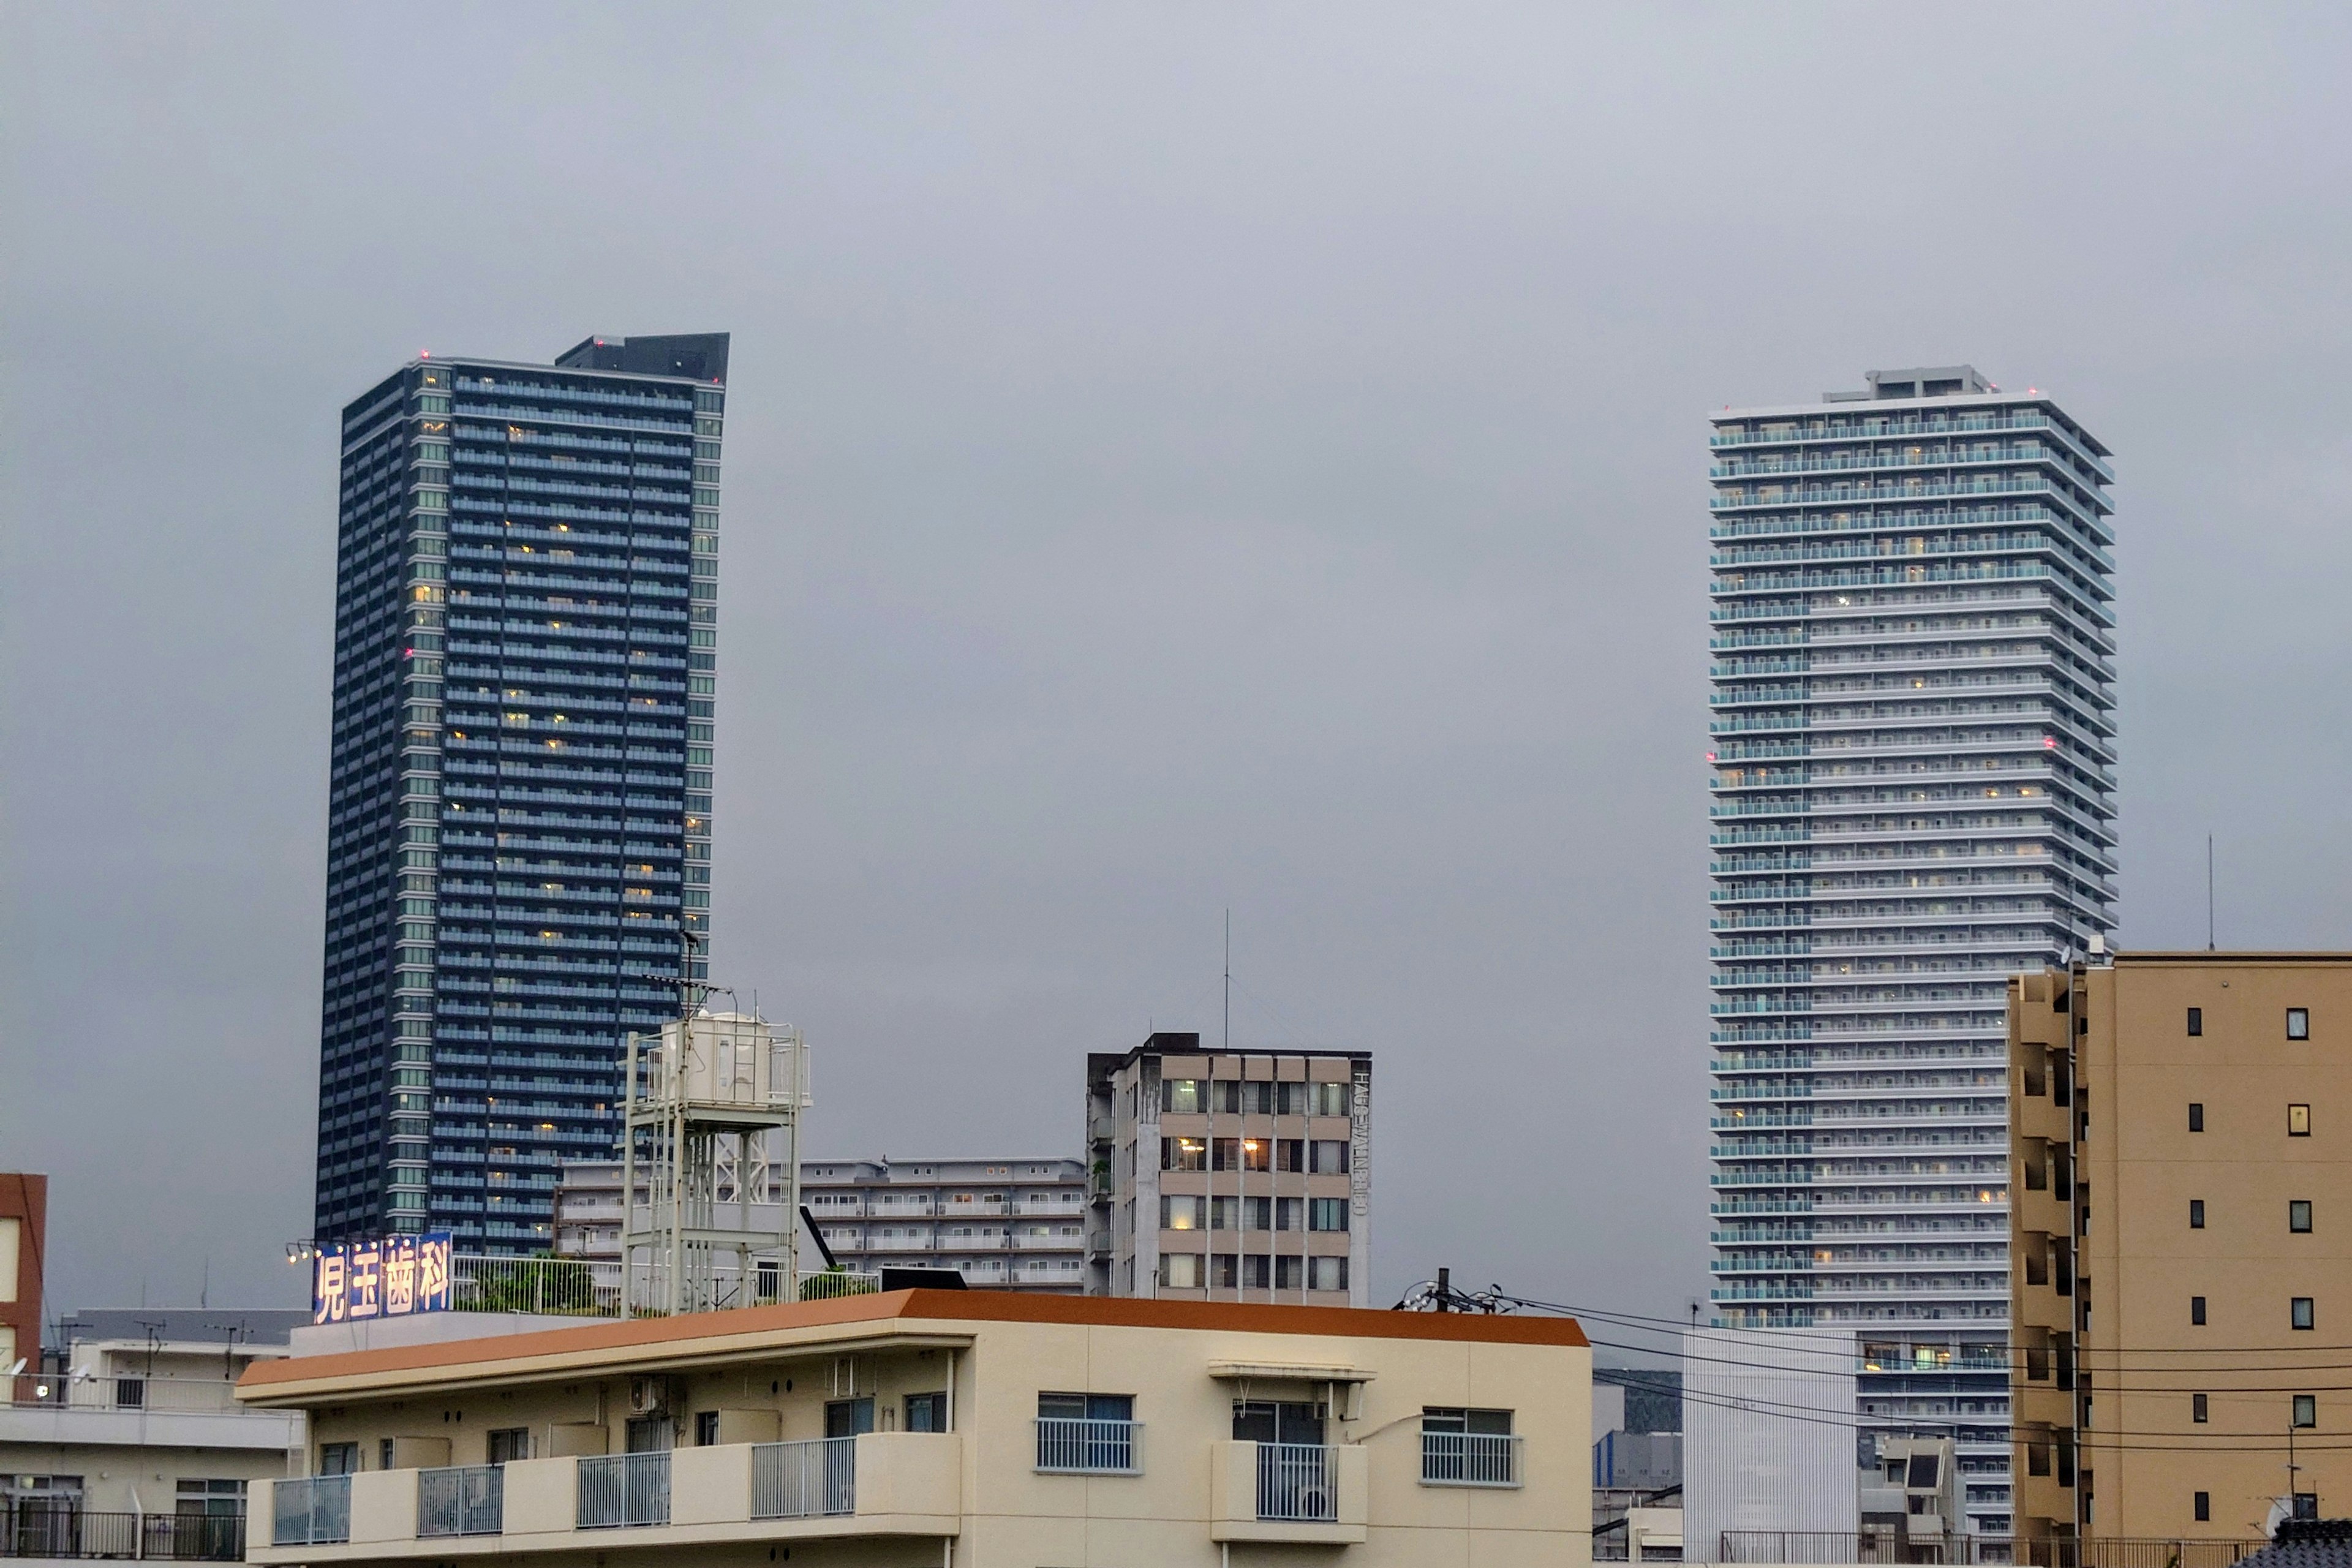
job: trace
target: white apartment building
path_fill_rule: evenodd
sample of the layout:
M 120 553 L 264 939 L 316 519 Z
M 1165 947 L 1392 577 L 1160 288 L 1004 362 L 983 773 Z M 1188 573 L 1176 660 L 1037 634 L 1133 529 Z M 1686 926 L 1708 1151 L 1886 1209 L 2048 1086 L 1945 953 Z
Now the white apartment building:
M 802 1198 L 838 1265 L 854 1274 L 889 1268 L 955 1268 L 971 1286 L 1050 1293 L 1079 1293 L 1084 1286 L 1086 1177 L 1083 1162 L 1059 1155 L 900 1160 L 815 1160 L 801 1165 Z M 618 1264 L 621 1171 L 617 1161 L 567 1163 L 554 1207 L 558 1255 Z M 806 1268 L 823 1267 L 804 1236 L 801 1258 Z M 772 1226 L 773 1212 L 755 1200 L 754 1223 Z
M 1715 1321 L 1723 1327 L 1852 1328 L 1860 1339 L 1860 1414 L 1883 1430 L 1956 1436 L 1971 1530 L 2008 1531 L 2005 977 L 2063 963 L 2112 929 L 2116 892 L 2113 562 L 2107 449 L 2043 393 L 2004 393 L 1965 366 L 1872 373 L 1865 389 L 1801 405 L 1725 409 L 1711 420 L 1713 1258 Z

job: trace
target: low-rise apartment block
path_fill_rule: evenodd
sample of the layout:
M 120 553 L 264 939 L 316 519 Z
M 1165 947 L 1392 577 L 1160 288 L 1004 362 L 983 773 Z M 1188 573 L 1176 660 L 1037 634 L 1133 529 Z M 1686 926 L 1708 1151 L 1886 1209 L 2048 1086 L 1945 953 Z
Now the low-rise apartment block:
M 954 1269 L 974 1287 L 1074 1295 L 1083 1289 L 1087 1184 L 1084 1163 L 1069 1157 L 1024 1156 L 930 1159 L 804 1161 L 801 1166 L 801 1196 L 840 1268 L 853 1274 L 877 1273 L 885 1267 Z M 617 1160 L 568 1163 L 554 1203 L 557 1254 L 618 1268 L 622 1169 Z M 777 1216 L 765 1194 L 752 1204 L 755 1227 L 773 1231 Z M 814 1247 L 803 1244 L 803 1262 L 814 1268 Z M 720 1213 L 728 1213 L 732 1193 L 722 1194 Z
M 301 1475 L 268 1487 L 250 1563 L 437 1564 L 466 1557 L 639 1568 L 659 1563 L 936 1563 L 965 1568 L 1251 1563 L 1578 1564 L 1589 1561 L 1590 1348 L 1572 1320 L 914 1289 L 299 1359 L 249 1372 L 239 1394 L 252 1407 L 309 1413 L 313 1432 Z
M 1197 1033 L 1156 1033 L 1129 1053 L 1088 1055 L 1087 1104 L 1092 1213 L 1087 1239 L 1087 1289 L 1089 1294 L 1185 1300 L 1364 1305 L 1369 1304 L 1371 1059 L 1366 1051 L 1203 1051 Z
M 300 1412 L 250 1408 L 235 1399 L 236 1381 L 252 1363 L 287 1355 L 289 1331 L 309 1316 L 303 1311 L 156 1308 L 83 1312 L 60 1321 L 64 1341 L 49 1356 L 9 1379 L 9 1405 L 0 1411 L 0 1556 L 40 1558 L 138 1557 L 236 1561 L 244 1550 L 248 1490 L 255 1481 L 278 1476 L 305 1443 Z
M 2352 1329 L 2352 954 L 2137 952 L 2010 981 L 2009 1035 L 2013 1414 L 2019 1535 L 2030 1538 L 2254 1541 L 2280 1519 L 2352 1513 L 2352 1407 L 2337 1350 Z

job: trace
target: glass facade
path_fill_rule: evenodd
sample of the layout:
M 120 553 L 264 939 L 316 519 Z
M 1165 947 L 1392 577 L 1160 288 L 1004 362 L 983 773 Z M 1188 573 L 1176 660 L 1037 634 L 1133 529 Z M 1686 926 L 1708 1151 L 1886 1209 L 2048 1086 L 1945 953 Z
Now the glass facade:
M 550 1248 L 559 1161 L 614 1152 L 625 1036 L 675 1016 L 680 980 L 708 974 L 719 475 L 727 338 L 590 339 L 551 365 L 419 359 L 344 411 L 316 1226 L 318 1238 L 447 1228 L 462 1252 L 530 1253 Z
M 2044 395 L 2004 396 L 1967 367 L 1874 374 L 1870 391 L 1800 407 L 1726 411 L 1712 417 L 1712 1296 L 1718 1326 L 1851 1328 L 1862 1337 L 1861 1415 L 1866 1423 L 1958 1438 L 1969 1529 L 2008 1531 L 2005 977 L 2064 963 L 2111 930 L 2115 888 L 2112 535 L 2105 449 Z

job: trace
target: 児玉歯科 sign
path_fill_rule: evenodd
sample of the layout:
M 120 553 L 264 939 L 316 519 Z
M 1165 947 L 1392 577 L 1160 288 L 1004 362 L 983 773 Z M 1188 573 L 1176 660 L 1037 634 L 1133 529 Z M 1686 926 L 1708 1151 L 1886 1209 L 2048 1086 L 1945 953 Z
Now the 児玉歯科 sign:
M 419 1236 L 402 1236 L 321 1246 L 313 1258 L 313 1324 L 339 1323 L 450 1310 L 452 1296 L 453 1240 L 449 1232 L 433 1232 Z

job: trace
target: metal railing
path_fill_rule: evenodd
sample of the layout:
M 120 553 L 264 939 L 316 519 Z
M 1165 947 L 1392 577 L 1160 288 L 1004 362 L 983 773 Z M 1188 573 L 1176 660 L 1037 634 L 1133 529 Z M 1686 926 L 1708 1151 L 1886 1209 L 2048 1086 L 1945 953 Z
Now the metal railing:
M 670 1515 L 670 1453 L 649 1452 L 614 1456 L 588 1457 L 578 1459 L 576 1526 L 581 1529 L 608 1528 L 667 1524 Z
M 18 1407 L 44 1407 L 85 1410 L 144 1410 L 163 1413 L 240 1413 L 230 1381 L 206 1378 L 150 1378 L 134 1375 L 93 1374 L 84 1370 L 47 1374 L 17 1374 L 9 1380 L 8 1403 Z
M 1422 1432 L 1422 1481 L 1432 1484 L 1471 1486 L 1512 1487 L 1521 1484 L 1519 1456 L 1523 1438 L 1520 1435 L 1426 1431 Z
M 1141 1472 L 1140 1451 L 1143 1425 L 1139 1422 L 1068 1417 L 1035 1417 L 1037 1444 L 1035 1469 L 1042 1472 L 1137 1474 Z
M 349 1540 L 351 1479 L 347 1474 L 280 1480 L 273 1487 L 273 1545 L 339 1544 Z
M 457 1255 L 452 1260 L 452 1308 L 461 1310 L 610 1318 L 621 1316 L 622 1266 L 617 1260 Z M 784 1300 L 810 1300 L 879 1291 L 879 1273 L 835 1269 L 800 1272 L 789 1297 L 782 1289 L 782 1268 L 757 1268 L 747 1275 L 725 1273 L 713 1282 L 718 1299 L 701 1306 L 719 1310 L 773 1304 Z M 640 1301 L 666 1300 L 664 1270 L 642 1261 L 632 1267 L 633 1295 Z
M 856 1437 L 841 1437 L 753 1445 L 751 1518 L 780 1519 L 854 1514 Z
M 237 1562 L 244 1557 L 246 1523 L 244 1514 L 153 1514 L 84 1511 L 65 1500 L 20 1500 L 0 1515 L 0 1558 L 49 1558 Z
M 1338 1517 L 1336 1471 L 1329 1447 L 1262 1442 L 1257 1446 L 1255 1494 L 1256 1516 L 1260 1521 L 1336 1522 Z
M 503 1470 L 499 1466 L 426 1468 L 417 1474 L 417 1536 L 423 1538 L 495 1534 L 502 1532 Z
M 1891 1529 L 1853 1533 L 1734 1531 L 1721 1532 L 1719 1562 L 1728 1563 L 2017 1564 L 2021 1568 L 2227 1568 L 2270 1543 L 2260 1540 L 2191 1540 L 2174 1538 L 2018 1538 L 1954 1534 L 1915 1536 Z

